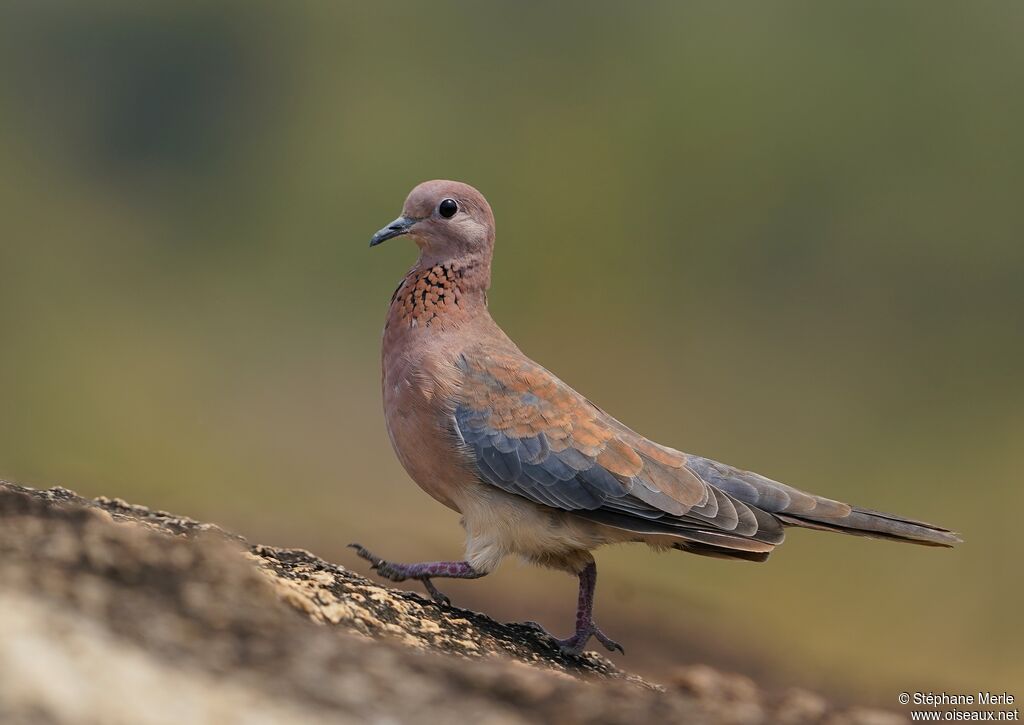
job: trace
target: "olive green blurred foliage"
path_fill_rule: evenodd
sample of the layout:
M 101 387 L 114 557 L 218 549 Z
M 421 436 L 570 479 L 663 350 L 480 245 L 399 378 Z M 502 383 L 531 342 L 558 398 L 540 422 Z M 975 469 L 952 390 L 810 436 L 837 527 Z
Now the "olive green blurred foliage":
M 415 256 L 408 241 L 367 250 L 370 233 L 395 216 L 407 191 L 418 181 L 441 176 L 471 182 L 491 199 L 499 223 L 491 310 L 524 349 L 618 417 L 663 443 L 727 461 L 823 494 L 942 523 L 962 531 L 968 543 L 951 552 L 795 531 L 767 565 L 753 566 L 627 548 L 600 553 L 599 620 L 630 652 L 624 664 L 658 675 L 694 659 L 716 661 L 778 681 L 826 687 L 893 706 L 899 690 L 1007 688 L 1024 681 L 1021 565 L 1024 309 L 1024 5 L 1012 2 L 945 3 L 239 2 L 161 3 L 7 2 L 0 14 L 0 474 L 34 486 L 65 484 L 87 494 L 115 495 L 222 522 L 256 540 L 308 548 L 356 566 L 342 546 L 356 539 L 397 560 L 460 555 L 458 519 L 415 488 L 392 457 L 379 408 L 378 336 L 392 288 Z M 457 602 L 567 630 L 575 597 L 569 577 L 510 564 L 487 580 L 451 586 Z

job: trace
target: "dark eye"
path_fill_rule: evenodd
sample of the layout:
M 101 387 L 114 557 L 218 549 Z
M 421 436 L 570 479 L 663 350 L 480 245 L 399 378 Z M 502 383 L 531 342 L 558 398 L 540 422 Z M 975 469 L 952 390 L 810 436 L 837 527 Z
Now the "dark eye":
M 438 209 L 440 215 L 445 218 L 452 218 L 458 210 L 458 204 L 454 199 L 446 198 L 440 202 Z

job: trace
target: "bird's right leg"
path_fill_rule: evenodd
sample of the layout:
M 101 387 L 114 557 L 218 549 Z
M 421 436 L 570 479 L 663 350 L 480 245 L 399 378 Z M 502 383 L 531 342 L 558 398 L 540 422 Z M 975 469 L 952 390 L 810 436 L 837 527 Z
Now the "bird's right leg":
M 594 636 L 608 651 L 618 651 L 624 655 L 623 646 L 608 637 L 597 626 L 593 619 L 594 594 L 596 586 L 596 565 L 592 559 L 578 572 L 579 583 L 578 605 L 576 619 L 576 630 L 573 636 L 563 639 L 556 638 L 535 622 L 526 623 L 553 639 L 563 653 L 576 656 L 581 655 L 589 639 Z
M 354 549 L 357 555 L 371 563 L 371 568 L 381 576 L 397 583 L 409 579 L 415 579 L 421 581 L 433 600 L 440 604 L 450 605 L 450 600 L 433 585 L 431 577 L 440 577 L 470 579 L 480 578 L 487 573 L 476 570 L 466 561 L 446 561 L 405 564 L 390 562 L 378 557 L 359 544 L 352 543 L 348 546 Z

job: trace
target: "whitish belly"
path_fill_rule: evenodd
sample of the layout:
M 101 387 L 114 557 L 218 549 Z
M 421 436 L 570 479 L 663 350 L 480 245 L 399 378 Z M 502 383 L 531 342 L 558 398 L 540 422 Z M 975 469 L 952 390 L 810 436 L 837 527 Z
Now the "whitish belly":
M 567 512 L 535 504 L 522 497 L 507 493 L 488 484 L 479 482 L 458 491 L 459 504 L 467 534 L 466 559 L 479 571 L 491 571 L 505 556 L 515 555 L 537 564 L 577 572 L 592 560 L 589 551 L 604 544 L 633 540 L 635 535 L 581 519 Z

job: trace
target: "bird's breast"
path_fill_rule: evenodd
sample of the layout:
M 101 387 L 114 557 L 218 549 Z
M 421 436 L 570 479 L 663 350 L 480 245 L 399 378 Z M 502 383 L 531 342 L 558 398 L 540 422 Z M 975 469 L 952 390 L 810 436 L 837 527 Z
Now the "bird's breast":
M 452 418 L 458 386 L 458 371 L 443 346 L 417 344 L 410 346 L 385 346 L 383 356 L 382 395 L 388 433 L 397 457 L 412 479 L 431 496 L 455 510 L 460 510 L 457 503 L 461 489 L 475 484 L 475 476 L 471 471 L 452 431 Z

